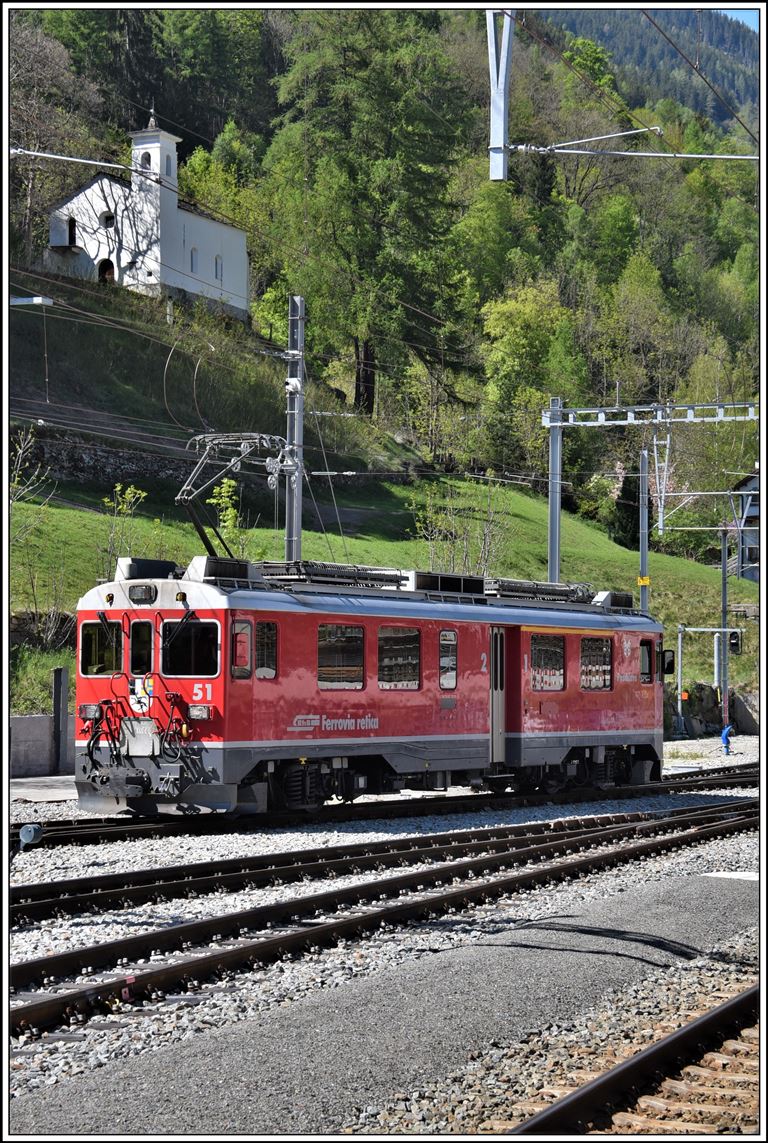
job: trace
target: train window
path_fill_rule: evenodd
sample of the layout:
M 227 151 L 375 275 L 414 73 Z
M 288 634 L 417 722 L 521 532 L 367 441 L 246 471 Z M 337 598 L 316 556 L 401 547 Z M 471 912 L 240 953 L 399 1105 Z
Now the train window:
M 538 635 L 531 635 L 531 685 L 533 690 L 542 691 L 552 691 L 563 690 L 565 686 L 565 641 L 563 636 Z
M 641 640 L 640 645 L 640 681 L 647 684 L 653 682 L 652 661 L 652 642 L 649 640 Z
M 167 676 L 188 677 L 212 677 L 218 675 L 218 625 L 212 622 L 180 620 L 164 622 L 162 629 L 162 673 Z
M 417 628 L 393 626 L 381 626 L 378 632 L 378 680 L 380 689 L 407 690 L 417 690 L 420 683 L 420 633 Z
M 333 624 L 320 624 L 318 631 L 318 685 L 320 689 L 362 689 L 364 684 L 364 647 L 362 627 Z
M 122 670 L 122 628 L 119 622 L 105 620 L 101 622 L 84 622 L 81 629 L 81 646 L 80 669 L 82 675 L 109 675 Z
M 130 633 L 130 674 L 144 676 L 152 670 L 152 659 L 153 625 L 148 621 L 136 621 L 131 624 Z
M 656 679 L 660 684 L 663 680 L 663 643 L 661 639 L 656 642 Z
M 252 623 L 247 620 L 236 620 L 232 622 L 231 635 L 231 674 L 233 678 L 240 679 L 250 678 L 252 670 Z
M 259 679 L 273 679 L 277 677 L 277 624 L 273 622 L 257 622 L 256 627 L 255 677 Z
M 440 689 L 452 690 L 457 688 L 457 648 L 458 642 L 457 631 L 440 631 L 439 662 Z
M 612 689 L 612 644 L 610 638 L 582 638 L 581 643 L 581 689 L 588 690 L 597 690 Z

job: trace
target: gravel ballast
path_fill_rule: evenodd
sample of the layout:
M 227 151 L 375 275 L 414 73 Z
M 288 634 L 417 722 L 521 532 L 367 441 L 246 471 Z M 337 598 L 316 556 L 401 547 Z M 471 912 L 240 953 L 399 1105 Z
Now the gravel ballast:
M 238 975 L 232 991 L 209 986 L 190 1000 L 182 995 L 175 1003 L 156 1003 L 133 1011 L 127 1020 L 119 1014 L 99 1018 L 75 1034 L 77 1039 L 61 1041 L 49 1036 L 28 1045 L 12 1062 L 12 1095 L 42 1087 L 64 1082 L 70 1077 L 140 1053 L 153 1052 L 206 1031 L 246 1021 L 277 1007 L 293 1006 L 319 990 L 333 990 L 411 962 L 422 961 L 441 972 L 441 955 L 462 949 L 476 949 L 513 931 L 537 925 L 547 918 L 566 918 L 594 903 L 655 886 L 662 892 L 670 879 L 701 878 L 701 874 L 725 871 L 753 873 L 758 867 L 758 842 L 755 834 L 739 834 L 665 856 L 649 858 L 634 865 L 612 869 L 551 888 L 538 889 L 499 900 L 470 911 L 380 933 L 359 943 L 349 943 Z
M 596 1058 L 614 1055 L 617 1064 L 628 1051 L 636 1052 L 651 1044 L 660 1029 L 667 1033 L 687 1023 L 696 1011 L 717 1006 L 723 996 L 738 993 L 756 981 L 758 971 L 757 928 L 738 934 L 689 963 L 650 972 L 643 980 L 610 991 L 599 1004 L 566 1023 L 547 1023 L 513 1042 L 492 1041 L 485 1051 L 472 1052 L 466 1064 L 413 1093 L 395 1093 L 381 1108 L 363 1107 L 342 1126 L 343 1132 L 357 1134 L 404 1134 L 495 1133 L 508 1131 L 528 1116 L 514 1109 L 537 1103 L 550 1092 L 576 1086 L 581 1073 L 590 1072 Z
M 262 991 L 265 1010 L 248 1013 L 248 989 L 198 1004 L 187 1000 L 134 1015 L 113 1031 L 83 1029 L 83 1040 L 50 1045 L 44 1072 L 35 1060 L 39 1088 L 19 1084 L 20 1097 L 10 1103 L 11 1130 L 20 1133 L 102 1134 L 303 1134 L 432 1132 L 438 1123 L 456 1123 L 456 1112 L 471 1092 L 475 1121 L 505 1114 L 504 1103 L 496 1099 L 513 1080 L 530 1099 L 553 1080 L 548 1050 L 560 1035 L 582 1042 L 591 1022 L 623 1044 L 632 1014 L 642 1026 L 645 1012 L 673 1020 L 676 995 L 703 997 L 707 974 L 718 984 L 724 966 L 746 985 L 756 959 L 756 929 L 743 921 L 757 908 L 755 884 L 716 878 L 702 888 L 703 877 L 671 878 L 668 874 L 652 884 L 636 884 L 613 896 L 595 885 L 582 905 L 559 894 L 528 894 L 506 925 L 501 914 L 465 921 L 465 943 L 445 943 L 445 925 L 415 926 L 373 942 L 283 964 L 276 974 L 253 974 L 250 990 L 272 982 L 275 992 Z M 220 1017 L 239 997 L 241 1021 L 226 1026 Z M 535 903 L 552 911 L 538 916 L 529 907 Z M 73 1061 L 81 1074 L 67 1077 Z M 41 1045 L 30 1045 L 31 1063 Z
M 507 1096 L 532 1099 L 537 1085 L 555 1082 L 541 1047 L 583 1045 L 591 1026 L 621 1037 L 660 1005 L 660 1014 L 710 981 L 726 987 L 726 975 L 748 976 L 757 960 L 757 931 L 749 924 L 751 883 L 714 878 L 695 909 L 696 939 L 633 945 L 631 957 L 620 943 L 597 954 L 591 946 L 607 939 L 592 933 L 563 974 L 572 976 L 588 953 L 605 964 L 605 984 L 596 969 L 588 987 L 577 989 L 553 1028 L 550 1009 L 532 993 L 527 1027 L 507 1041 L 472 1008 L 471 991 L 457 986 L 451 969 L 482 973 L 482 960 L 514 951 L 508 970 L 515 974 L 517 942 L 530 942 L 536 932 L 564 933 L 575 918 L 633 910 L 633 901 L 668 902 L 703 884 L 705 873 L 756 873 L 760 859 L 756 833 L 733 836 L 561 884 L 507 897 L 471 910 L 396 929 L 244 973 L 202 991 L 100 1018 L 57 1039 L 56 1034 L 23 1044 L 11 1056 L 12 1131 L 102 1132 L 109 1105 L 97 1106 L 96 1087 L 119 1093 L 124 1083 L 135 1085 L 132 1118 L 111 1125 L 110 1132 L 243 1132 L 473 1133 L 507 1114 Z M 18 883 L 301 848 L 498 824 L 739 800 L 755 792 L 726 790 L 570 807 L 555 806 L 450 817 L 364 823 L 245 835 L 132 840 L 101 847 L 68 847 L 24 852 L 12 865 L 12 880 Z M 196 916 L 258 904 L 263 890 L 139 907 L 99 917 L 66 918 L 14 933 L 14 961 L 44 954 L 45 949 L 107 941 L 127 922 L 133 931 L 191 920 Z M 234 1097 L 229 1125 L 178 1107 L 173 1128 L 162 1124 L 171 1111 L 154 1108 L 179 1087 L 210 1103 L 213 1118 L 228 1086 L 240 1091 L 247 1069 L 259 1063 L 259 1076 L 272 1076 L 270 1092 L 257 1083 L 247 1102 Z M 341 1016 L 367 1002 L 372 1013 L 383 995 L 392 1002 L 366 1036 Z M 383 1036 L 388 1068 L 360 1058 L 375 1036 Z M 406 1027 L 420 1021 L 434 1030 L 434 1041 L 416 1047 Z M 319 892 L 322 882 L 267 891 L 270 897 Z M 305 1051 L 328 1076 L 302 1077 L 300 1062 Z M 630 992 L 608 987 L 616 973 L 629 979 Z M 296 1064 L 280 1068 L 272 1039 Z M 673 906 L 658 927 L 678 925 Z M 640 907 L 632 929 L 644 929 L 645 915 Z M 317 1043 L 327 1026 L 332 1037 L 324 1048 Z M 740 904 L 732 913 L 726 906 L 731 892 Z M 748 919 L 736 933 L 730 916 Z M 40 819 L 49 817 L 47 805 L 34 807 Z M 512 977 L 508 987 L 519 990 L 525 982 Z M 711 905 L 716 912 L 710 926 L 704 919 Z M 351 1090 L 368 1093 L 358 1103 Z M 711 764 L 724 765 L 720 750 Z M 565 944 L 578 938 L 568 929 Z M 696 749 L 700 742 L 675 744 Z
M 125 872 L 167 864 L 199 863 L 224 857 L 299 850 L 310 845 L 321 847 L 343 844 L 344 840 L 369 841 L 459 828 L 523 822 L 557 820 L 580 815 L 567 807 L 542 807 L 482 815 L 463 815 L 460 821 L 446 817 L 398 821 L 394 828 L 362 830 L 342 827 L 330 833 L 308 831 L 300 834 L 275 831 L 270 835 L 201 838 L 177 837 L 112 842 L 98 861 L 98 873 Z M 67 951 L 74 945 L 84 947 L 210 917 L 315 895 L 331 885 L 321 880 L 309 880 L 304 883 L 212 893 L 203 896 L 148 903 L 99 913 L 48 919 L 42 923 L 16 926 L 11 935 L 12 961 L 28 960 Z M 93 847 L 70 846 L 24 854 L 15 864 L 13 884 L 48 880 L 43 874 L 72 877 L 94 875 Z M 756 795 L 756 790 L 732 791 L 666 795 L 626 802 L 608 801 L 590 805 L 590 814 L 605 814 L 705 806 Z M 342 889 L 372 880 L 370 874 L 333 877 L 333 889 Z M 432 868 L 430 862 L 408 866 L 410 873 Z M 380 878 L 396 877 L 397 869 L 383 869 Z M 36 866 L 36 873 L 27 870 L 30 864 Z M 22 871 L 22 881 L 15 880 Z
M 709 738 L 664 742 L 664 773 L 684 772 L 688 770 L 714 768 L 732 763 L 736 766 L 758 764 L 760 757 L 760 739 L 756 736 L 742 736 L 732 739 L 732 757 L 726 758 L 719 738 Z M 48 821 L 68 821 L 75 818 L 96 818 L 110 814 L 107 808 L 102 813 L 88 812 L 81 809 L 76 798 L 63 799 L 59 796 L 49 801 L 45 799 L 45 782 L 56 783 L 56 777 L 40 780 L 30 779 L 11 782 L 10 822 L 16 824 L 39 820 Z M 70 776 L 60 780 L 59 789 L 63 780 L 72 786 L 74 780 Z M 362 797 L 361 802 L 376 801 L 371 797 Z M 454 794 L 470 792 L 456 788 Z M 413 797 L 412 793 L 408 792 L 404 797 Z

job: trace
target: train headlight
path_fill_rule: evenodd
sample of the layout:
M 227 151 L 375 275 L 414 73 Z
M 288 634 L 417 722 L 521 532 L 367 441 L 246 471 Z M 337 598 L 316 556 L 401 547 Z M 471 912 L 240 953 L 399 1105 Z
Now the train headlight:
M 128 590 L 129 598 L 133 604 L 143 605 L 151 605 L 155 600 L 157 596 L 157 587 L 151 584 L 143 584 L 141 585 L 131 585 Z
M 190 719 L 199 720 L 209 720 L 212 716 L 212 707 L 208 705 L 190 705 L 188 709 L 189 717 Z
M 101 712 L 100 704 L 80 704 L 78 707 L 78 717 L 82 720 L 86 721 L 90 720 L 94 720 L 98 718 Z

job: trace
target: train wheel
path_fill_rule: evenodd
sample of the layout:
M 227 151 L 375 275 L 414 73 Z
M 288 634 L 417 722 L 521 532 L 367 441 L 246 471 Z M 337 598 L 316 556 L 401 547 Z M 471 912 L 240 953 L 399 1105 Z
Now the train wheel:
M 273 808 L 280 810 L 308 812 L 314 812 L 320 808 L 326 799 L 322 786 L 322 776 L 317 763 L 303 764 L 297 761 L 283 764 L 270 778 L 270 802 Z
M 517 786 L 518 792 L 522 794 L 531 794 L 543 792 L 545 788 L 545 780 L 543 768 L 539 767 L 527 767 L 521 771 L 520 776 Z

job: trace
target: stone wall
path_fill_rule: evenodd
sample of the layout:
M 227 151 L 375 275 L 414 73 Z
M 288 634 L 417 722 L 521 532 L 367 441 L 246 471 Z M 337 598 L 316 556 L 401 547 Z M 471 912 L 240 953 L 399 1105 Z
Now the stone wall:
M 185 485 L 199 457 L 196 452 L 186 450 L 176 437 L 168 437 L 163 442 L 163 449 L 174 449 L 176 456 L 147 451 L 146 446 L 137 442 L 135 448 L 120 448 L 97 444 L 74 433 L 60 436 L 50 427 L 35 427 L 35 437 L 30 455 L 30 466 L 47 471 L 51 481 L 92 482 L 111 488 L 117 482 L 131 482 L 145 488 L 149 482 L 168 481 L 178 488 Z M 402 472 L 389 478 L 394 483 L 410 484 L 422 473 L 435 471 L 431 465 L 417 465 L 407 462 Z M 358 486 L 362 480 L 376 481 L 363 471 L 351 477 L 339 476 L 336 480 L 337 487 Z M 118 435 L 123 429 L 127 437 L 135 431 L 135 426 L 120 423 L 120 418 L 104 415 L 111 431 Z M 265 483 L 257 473 L 256 482 Z M 217 470 L 211 461 L 211 473 Z M 254 477 L 250 472 L 242 475 Z
M 9 643 L 11 647 L 23 644 L 34 647 L 57 649 L 63 647 L 75 648 L 76 639 L 75 614 L 68 612 L 36 612 L 28 610 L 12 612 L 9 621 Z
M 72 436 L 67 438 L 43 435 L 37 429 L 31 457 L 31 464 L 47 471 L 51 481 L 63 480 L 84 483 L 94 482 L 112 487 L 117 482 L 132 482 L 141 486 L 147 483 L 167 480 L 181 487 L 187 480 L 197 458 L 170 439 L 166 444 L 178 446 L 178 459 L 139 448 L 123 449 L 90 443 Z
M 683 700 L 682 711 L 687 735 L 694 738 L 706 735 L 719 734 L 722 729 L 722 710 L 716 688 L 707 684 L 697 683 L 688 688 L 688 699 Z M 729 717 L 737 734 L 755 735 L 759 733 L 759 707 L 757 695 L 741 694 L 729 688 Z M 675 732 L 677 709 L 677 691 L 674 685 L 665 683 L 664 706 L 664 728 L 665 738 L 671 738 Z
M 740 695 L 730 691 L 730 715 L 737 733 L 751 735 L 759 735 L 759 707 L 757 695 Z

